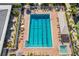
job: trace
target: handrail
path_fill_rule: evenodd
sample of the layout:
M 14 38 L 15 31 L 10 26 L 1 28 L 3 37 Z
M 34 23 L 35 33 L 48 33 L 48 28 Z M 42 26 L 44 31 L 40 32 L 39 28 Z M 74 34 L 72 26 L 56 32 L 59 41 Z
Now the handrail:
M 21 16 L 21 12 L 22 8 L 21 7 L 19 12 L 20 12 L 18 19 L 18 25 L 16 35 L 16 49 L 18 49 L 18 45 L 19 33 L 20 26 Z

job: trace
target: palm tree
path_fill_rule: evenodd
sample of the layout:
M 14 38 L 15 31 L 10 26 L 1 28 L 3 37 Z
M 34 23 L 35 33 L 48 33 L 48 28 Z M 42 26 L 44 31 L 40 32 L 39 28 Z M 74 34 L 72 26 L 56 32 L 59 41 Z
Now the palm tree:
M 29 56 L 33 56 L 33 55 L 32 51 L 29 55 Z
M 76 28 L 78 35 L 79 33 L 79 22 L 77 22 L 77 23 L 74 27 Z
M 70 10 L 71 10 L 71 14 L 74 16 L 76 16 L 77 10 L 76 6 L 75 5 L 71 5 Z
M 47 7 L 50 5 L 47 3 L 42 3 L 41 5 L 41 9 L 49 9 Z
M 74 27 L 77 29 L 75 30 L 79 30 L 79 25 L 76 24 Z
M 16 8 L 21 8 L 22 6 L 22 4 L 13 4 L 13 6 L 11 7 Z
M 15 7 L 12 11 L 12 15 L 16 17 L 19 16 L 19 12 L 17 8 L 16 10 Z
M 69 21 L 71 22 L 69 23 L 74 24 L 74 21 L 72 20 Z
M 47 3 L 42 3 L 41 6 L 49 6 L 49 4 Z
M 77 37 L 79 41 L 79 34 L 77 34 Z
M 79 20 L 76 25 L 77 25 L 77 32 L 79 35 Z
M 72 36 L 72 32 L 70 32 L 70 36 Z

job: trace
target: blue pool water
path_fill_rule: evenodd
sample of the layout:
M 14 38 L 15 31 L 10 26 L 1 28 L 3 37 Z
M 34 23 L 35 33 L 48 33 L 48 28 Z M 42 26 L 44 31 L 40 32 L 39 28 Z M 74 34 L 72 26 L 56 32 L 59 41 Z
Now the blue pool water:
M 28 41 L 25 42 L 25 47 L 52 47 L 52 41 L 51 32 L 50 19 L 50 15 L 48 14 L 31 14 L 30 17 L 30 23 L 29 32 L 29 36 Z
M 67 46 L 65 45 L 61 45 L 60 48 L 60 52 L 63 53 L 67 53 Z

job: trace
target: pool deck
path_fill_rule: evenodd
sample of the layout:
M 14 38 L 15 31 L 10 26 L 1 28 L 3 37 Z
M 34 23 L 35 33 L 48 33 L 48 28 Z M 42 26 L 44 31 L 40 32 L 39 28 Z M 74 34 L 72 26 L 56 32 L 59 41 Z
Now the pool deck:
M 56 13 L 60 15 L 59 16 L 58 18 L 60 18 L 59 21 L 60 21 L 59 24 L 61 21 L 61 29 L 63 29 L 59 31 L 61 31 L 61 34 L 68 34 L 69 36 L 69 32 L 66 19 L 65 12 L 66 11 L 60 11 Z M 69 47 L 70 43 L 69 45 L 70 41 L 69 43 L 65 43 L 63 44 L 67 46 L 68 54 L 71 55 L 71 48 Z M 65 29 L 64 27 L 65 25 Z M 61 43 L 60 45 L 62 45 Z M 62 18 L 62 16 L 63 16 L 63 17 Z M 60 54 L 61 54 L 61 53 L 60 52 Z
M 23 41 L 28 40 L 29 30 L 29 29 L 30 15 L 27 15 L 26 12 L 26 8 L 24 14 L 25 12 L 24 16 L 25 22 L 25 27 L 24 36 L 22 40 L 20 40 L 18 47 L 19 45 L 19 49 L 18 50 L 22 52 L 22 54 L 26 55 L 31 52 L 34 54 L 40 55 L 38 54 L 45 55 L 47 54 L 53 56 L 58 56 L 59 54 L 59 47 L 61 43 L 59 40 L 60 39 L 59 34 L 59 28 L 56 26 L 60 23 L 58 23 L 58 18 L 57 13 L 54 8 L 51 12 L 45 11 L 47 12 L 45 12 L 41 10 L 35 11 L 32 12 L 35 13 L 39 13 L 39 14 L 43 13 L 41 14 L 50 13 L 50 18 L 51 26 L 51 30 L 53 38 L 52 37 L 53 45 L 51 48 L 25 48 L 24 45 L 25 42 Z

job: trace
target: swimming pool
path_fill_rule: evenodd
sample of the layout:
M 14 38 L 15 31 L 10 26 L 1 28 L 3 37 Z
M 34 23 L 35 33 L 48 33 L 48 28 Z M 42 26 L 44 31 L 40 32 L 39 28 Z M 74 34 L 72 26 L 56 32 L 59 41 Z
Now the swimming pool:
M 60 45 L 60 53 L 64 54 L 62 55 L 67 54 L 67 46 L 65 45 Z
M 30 23 L 29 32 L 29 36 L 28 41 L 25 42 L 25 47 L 52 47 L 52 39 L 51 32 L 50 19 L 50 15 L 48 14 L 31 14 L 30 17 Z

